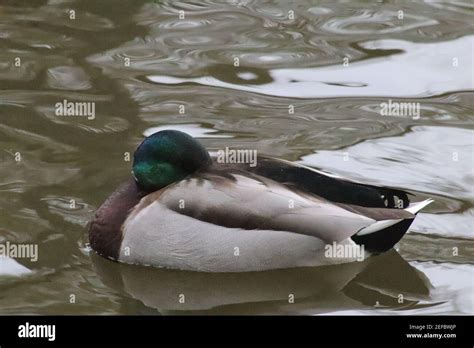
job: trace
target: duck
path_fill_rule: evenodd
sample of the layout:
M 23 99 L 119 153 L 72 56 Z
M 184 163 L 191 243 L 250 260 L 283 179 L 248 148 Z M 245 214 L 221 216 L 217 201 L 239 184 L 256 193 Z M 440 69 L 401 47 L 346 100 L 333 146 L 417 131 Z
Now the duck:
M 89 246 L 99 256 L 121 263 L 198 272 L 250 272 L 303 267 L 313 267 L 359 261 L 360 253 L 351 252 L 356 249 L 366 258 L 392 249 L 406 233 L 418 213 L 434 200 L 430 199 L 414 203 L 410 202 L 411 193 L 398 188 L 384 187 L 362 183 L 287 160 L 258 155 L 253 165 L 220 160 L 210 154 L 198 140 L 184 132 L 169 129 L 159 131 L 145 138 L 134 153 L 131 176 L 111 194 L 96 211 L 93 220 L 88 224 Z

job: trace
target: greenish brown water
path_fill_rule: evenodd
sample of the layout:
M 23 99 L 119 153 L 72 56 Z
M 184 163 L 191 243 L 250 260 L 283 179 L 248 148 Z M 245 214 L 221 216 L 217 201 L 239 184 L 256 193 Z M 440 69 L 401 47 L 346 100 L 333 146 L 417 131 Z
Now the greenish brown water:
M 474 270 L 474 185 L 473 24 L 474 8 L 470 2 L 426 2 L 390 1 L 378 4 L 362 1 L 344 3 L 301 1 L 291 4 L 280 1 L 187 2 L 145 1 L 2 1 L 0 11 L 0 242 L 38 244 L 38 260 L 0 260 L 0 314 L 178 314 L 473 314 Z M 131 172 L 125 153 L 132 153 L 145 134 L 164 128 L 181 129 L 199 138 L 210 150 L 232 147 L 256 149 L 261 153 L 299 162 L 364 182 L 405 188 L 416 194 L 416 200 L 431 197 L 436 201 L 422 212 L 395 250 L 359 263 L 306 269 L 237 274 L 205 274 L 119 265 L 93 255 L 87 247 L 86 226 L 96 208 Z M 57 116 L 54 105 L 64 100 L 95 103 L 95 118 Z M 380 104 L 389 100 L 420 103 L 420 117 L 381 116 Z M 179 295 L 185 294 L 185 303 L 179 303 Z M 294 304 L 287 301 L 294 294 Z

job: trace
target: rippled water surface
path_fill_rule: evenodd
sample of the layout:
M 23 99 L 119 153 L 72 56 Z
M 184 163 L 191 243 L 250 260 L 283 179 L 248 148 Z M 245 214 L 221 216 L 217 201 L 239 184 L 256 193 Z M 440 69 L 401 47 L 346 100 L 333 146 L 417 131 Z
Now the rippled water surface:
M 0 242 L 39 244 L 39 261 L 0 259 L 0 313 L 77 314 L 239 313 L 248 314 L 473 314 L 474 272 L 474 185 L 473 27 L 474 7 L 471 1 L 384 2 L 252 1 L 208 2 L 83 0 L 5 1 L 0 2 Z M 436 201 L 421 213 L 395 250 L 357 263 L 319 268 L 236 274 L 204 274 L 118 265 L 89 253 L 85 228 L 95 209 L 131 172 L 125 153 L 132 153 L 144 135 L 166 128 L 180 129 L 199 138 L 212 151 L 227 146 L 256 149 L 261 153 L 299 162 L 360 181 L 409 189 L 420 200 L 431 196 Z M 95 102 L 95 118 L 56 116 L 55 104 L 64 100 Z M 420 117 L 381 116 L 381 104 L 389 101 L 420 103 Z M 178 294 L 186 294 L 186 303 L 179 303 Z M 295 303 L 288 302 L 289 294 L 295 295 Z

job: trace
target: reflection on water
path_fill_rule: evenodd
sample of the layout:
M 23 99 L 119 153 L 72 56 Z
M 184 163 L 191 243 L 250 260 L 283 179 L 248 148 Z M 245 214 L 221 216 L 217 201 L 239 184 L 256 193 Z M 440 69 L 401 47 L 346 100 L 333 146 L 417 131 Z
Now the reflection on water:
M 342 306 L 346 308 L 364 308 L 372 306 L 387 308 L 417 308 L 419 304 L 424 307 L 423 300 L 429 299 L 430 284 L 425 276 L 407 263 L 396 251 L 392 251 L 365 261 L 335 266 L 242 273 L 201 273 L 170 270 L 119 264 L 106 260 L 93 254 L 92 258 L 95 269 L 105 284 L 138 300 L 148 307 L 156 308 L 162 313 L 171 313 L 175 311 L 208 311 L 199 313 L 227 314 L 236 312 L 241 314 L 278 313 L 284 314 L 292 313 L 296 310 L 308 313 L 322 313 L 337 310 Z M 403 294 L 403 302 L 399 301 L 398 294 Z
M 473 132 L 467 129 L 446 127 L 415 126 L 401 137 L 388 137 L 370 140 L 336 151 L 322 151 L 301 157 L 304 164 L 316 166 L 364 181 L 396 187 L 403 187 L 413 192 L 423 189 L 420 195 L 433 197 L 436 202 L 432 210 L 443 203 L 446 207 L 442 216 L 438 214 L 422 214 L 416 219 L 411 228 L 437 234 L 462 237 L 471 237 L 474 209 L 471 204 L 473 194 L 472 189 L 474 181 L 473 164 L 472 160 Z M 346 152 L 348 156 L 348 161 L 341 160 Z M 448 218 L 447 214 L 452 215 L 456 222 Z M 443 224 L 443 220 L 451 222 Z
M 104 0 L 99 2 L 55 0 L 29 3 L 9 1 L 0 4 L 0 173 L 0 242 L 38 243 L 39 261 L 0 259 L 0 313 L 66 313 L 245 313 L 326 314 L 400 313 L 405 314 L 474 313 L 472 297 L 474 261 L 473 221 L 473 123 L 473 6 L 468 2 L 389 3 L 379 4 L 360 2 L 317 4 L 311 1 L 288 1 L 203 2 Z M 130 162 L 124 160 L 146 134 L 174 127 L 199 138 L 212 151 L 226 146 L 257 149 L 260 153 L 281 157 L 340 174 L 359 181 L 408 188 L 420 199 L 431 196 L 437 201 L 420 214 L 409 233 L 392 252 L 359 263 L 316 269 L 287 270 L 247 274 L 204 274 L 151 269 L 114 264 L 90 254 L 84 229 L 94 210 L 130 174 Z M 64 100 L 95 103 L 96 118 L 56 116 L 55 104 Z M 380 105 L 389 99 L 420 103 L 420 118 L 380 115 Z M 181 292 L 187 297 L 184 306 L 175 299 Z M 288 294 L 295 294 L 295 303 L 288 303 Z M 69 303 L 70 294 L 76 295 L 76 304 Z
M 410 43 L 401 41 L 385 40 L 365 43 L 364 48 L 388 51 L 392 49 L 395 55 L 389 59 L 386 57 L 375 59 L 368 64 L 364 61 L 353 63 L 347 62 L 347 66 L 341 63 L 339 67 L 329 66 L 314 68 L 277 69 L 269 71 L 267 81 L 258 81 L 259 76 L 249 80 L 239 79 L 237 74 L 234 82 L 228 82 L 217 77 L 208 77 L 182 78 L 166 75 L 151 75 L 146 78 L 152 82 L 162 84 L 175 84 L 190 83 L 234 89 L 282 97 L 303 98 L 355 96 L 367 96 L 416 97 L 424 95 L 435 95 L 458 90 L 469 89 L 472 85 L 472 77 L 464 70 L 452 65 L 454 58 L 465 63 L 467 71 L 472 71 L 473 67 L 471 58 L 471 52 L 464 49 L 473 43 L 473 37 L 469 36 L 452 41 L 438 43 Z M 452 56 L 456 51 L 456 57 Z M 370 50 L 366 53 L 371 54 Z

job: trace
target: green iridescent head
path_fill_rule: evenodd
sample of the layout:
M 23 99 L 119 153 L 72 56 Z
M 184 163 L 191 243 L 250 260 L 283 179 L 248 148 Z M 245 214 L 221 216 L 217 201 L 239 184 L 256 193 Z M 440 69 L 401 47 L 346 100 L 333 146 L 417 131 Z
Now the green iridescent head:
M 192 137 L 185 133 L 174 130 L 164 130 L 153 134 L 145 139 L 139 146 L 135 152 L 132 170 L 136 181 L 140 188 L 147 191 L 156 191 L 172 183 L 180 180 L 202 168 L 209 166 L 212 161 L 206 149 L 197 141 Z

